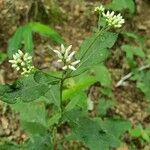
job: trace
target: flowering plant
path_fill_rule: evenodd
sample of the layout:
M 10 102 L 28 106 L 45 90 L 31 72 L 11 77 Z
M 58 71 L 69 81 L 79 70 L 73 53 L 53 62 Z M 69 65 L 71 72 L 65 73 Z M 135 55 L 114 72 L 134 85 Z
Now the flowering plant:
M 43 150 L 52 149 L 59 143 L 57 134 L 60 134 L 59 130 L 64 123 L 66 123 L 72 131 L 70 135 L 63 137 L 67 140 L 77 140 L 83 143 L 84 145 L 92 150 L 98 150 L 100 149 L 105 150 L 116 147 L 120 144 L 119 136 L 127 130 L 130 126 L 130 124 L 124 120 L 116 119 L 110 119 L 101 120 L 98 114 L 93 118 L 88 117 L 88 111 L 93 111 L 94 107 L 94 103 L 86 93 L 84 92 L 86 88 L 96 82 L 100 82 L 102 86 L 107 87 L 110 85 L 108 71 L 103 64 L 110 52 L 109 49 L 113 47 L 117 39 L 117 33 L 110 32 L 109 30 L 113 28 L 119 28 L 123 25 L 124 21 L 123 17 L 119 14 L 116 16 L 114 12 L 106 11 L 104 7 L 100 6 L 95 8 L 95 11 L 98 12 L 98 27 L 96 32 L 90 37 L 85 40 L 78 51 L 71 51 L 72 46 L 71 45 L 66 48 L 62 43 L 60 49 L 60 50 L 51 49 L 56 54 L 58 58 L 57 62 L 61 64 L 61 70 L 58 72 L 49 71 L 45 72 L 34 67 L 32 62 L 33 50 L 33 46 L 31 34 L 34 31 L 40 33 L 47 30 L 51 38 L 58 43 L 63 42 L 58 34 L 45 26 L 38 23 L 31 23 L 19 29 L 11 40 L 8 51 L 11 60 L 9 60 L 15 70 L 21 73 L 21 78 L 13 84 L 9 85 L 0 85 L 0 98 L 7 103 L 15 103 L 14 108 L 15 110 L 19 110 L 21 117 L 21 123 L 23 127 L 31 135 L 31 141 L 35 141 L 32 143 L 30 141 L 21 146 L 28 149 L 33 143 L 37 143 L 41 146 Z M 23 51 L 16 49 L 21 47 L 20 42 L 17 46 L 12 44 L 19 41 L 14 40 L 18 35 L 26 41 L 26 37 L 23 32 L 27 33 L 30 42 L 25 43 Z M 88 73 L 94 69 L 95 73 L 101 70 L 99 78 L 99 74 L 94 76 Z M 50 117 L 48 113 L 47 108 L 50 104 L 53 115 Z M 105 72 L 108 79 L 102 81 L 102 73 Z M 117 130 L 111 130 L 111 128 L 117 128 L 119 123 L 123 126 Z M 101 18 L 105 19 L 106 24 L 101 25 Z M 70 81 L 74 81 L 69 86 Z M 43 27 L 45 30 L 39 30 Z M 34 144 L 35 148 L 38 145 Z M 31 102 L 29 103 L 22 103 L 24 102 Z M 38 105 L 40 101 L 41 105 Z M 41 143 L 42 140 L 45 143 Z

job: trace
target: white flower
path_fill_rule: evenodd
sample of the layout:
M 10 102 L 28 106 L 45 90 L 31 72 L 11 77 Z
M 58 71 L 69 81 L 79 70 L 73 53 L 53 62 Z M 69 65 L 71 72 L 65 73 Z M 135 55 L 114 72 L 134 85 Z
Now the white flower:
M 17 50 L 19 51 L 17 53 L 13 55 L 13 59 L 8 61 L 12 64 L 12 68 L 16 69 L 16 70 L 21 72 L 22 75 L 27 75 L 33 71 L 34 67 L 32 64 L 32 57 L 27 53 L 24 54 L 21 50 Z
M 53 50 L 57 55 L 59 59 L 56 61 L 59 62 L 63 63 L 62 69 L 65 70 L 69 69 L 72 70 L 76 70 L 75 66 L 81 61 L 79 60 L 72 61 L 75 60 L 73 58 L 76 52 L 74 51 L 71 52 L 72 45 L 71 45 L 66 48 L 65 48 L 63 44 L 61 44 L 61 49 L 59 50 Z
M 100 7 L 95 7 L 95 11 L 94 9 L 95 12 L 99 12 L 103 13 L 105 9 L 103 5 L 98 6 Z
M 106 19 L 106 21 L 108 25 L 109 26 L 117 28 L 119 28 L 123 26 L 121 25 L 125 23 L 125 21 L 121 15 L 122 14 L 115 15 L 115 13 L 113 10 L 112 12 L 108 11 L 105 13 L 103 13 L 103 17 L 107 18 Z

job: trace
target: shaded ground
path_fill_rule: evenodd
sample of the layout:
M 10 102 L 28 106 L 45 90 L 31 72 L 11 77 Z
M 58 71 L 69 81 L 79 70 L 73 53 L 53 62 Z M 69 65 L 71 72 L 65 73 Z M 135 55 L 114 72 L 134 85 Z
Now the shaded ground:
M 92 2 L 88 1 L 84 2 L 73 0 L 71 3 L 66 0 L 62 2 L 61 0 L 59 2 L 61 16 L 58 10 L 58 21 L 56 18 L 53 23 L 53 19 L 49 13 L 43 12 L 46 19 L 45 23 L 48 23 L 55 27 L 56 30 L 60 32 L 68 44 L 72 44 L 74 49 L 78 50 L 79 46 L 84 39 L 91 34 L 92 26 L 93 28 L 96 22 L 96 18 L 93 11 L 94 5 L 96 5 L 98 1 Z M 108 66 L 112 76 L 114 88 L 113 89 L 115 97 L 118 103 L 116 107 L 112 111 L 113 113 L 118 114 L 130 120 L 134 124 L 142 123 L 146 127 L 150 122 L 150 115 L 146 111 L 147 103 L 142 93 L 138 91 L 133 83 L 128 83 L 127 87 L 115 88 L 116 83 L 126 72 L 126 68 L 121 59 L 123 53 L 119 53 L 113 49 L 111 58 L 108 62 Z M 0 0 L 0 11 L 1 9 L 0 18 L 0 51 L 5 51 L 7 47 L 7 43 L 9 38 L 19 25 L 23 24 L 32 19 L 35 21 L 39 21 L 37 16 L 39 12 L 35 12 L 35 5 L 31 6 L 31 1 L 20 0 L 16 0 L 13 2 L 10 0 Z M 26 139 L 26 135 L 21 131 L 20 131 L 17 118 L 17 114 L 12 113 L 8 106 L 1 103 L 0 106 L 0 137 L 7 137 L 18 142 Z M 137 0 L 137 15 L 126 23 L 126 27 L 128 31 L 134 31 L 148 37 L 150 34 L 150 14 L 150 6 L 149 1 L 145 1 Z M 50 63 L 55 64 L 52 58 L 48 52 L 48 47 L 49 43 L 46 39 L 42 39 L 37 36 L 36 49 L 36 56 L 35 62 L 38 67 L 43 68 L 50 68 Z M 11 69 L 9 64 L 6 61 L 1 67 L 1 82 L 6 82 L 11 81 L 15 79 L 17 75 Z M 150 48 L 150 37 L 146 41 L 147 48 Z M 141 144 L 138 149 L 145 149 Z M 46 9 L 42 4 L 42 9 Z M 127 146 L 123 149 L 126 150 Z M 47 21 L 48 18 L 51 21 Z M 39 19 L 43 20 L 42 18 Z

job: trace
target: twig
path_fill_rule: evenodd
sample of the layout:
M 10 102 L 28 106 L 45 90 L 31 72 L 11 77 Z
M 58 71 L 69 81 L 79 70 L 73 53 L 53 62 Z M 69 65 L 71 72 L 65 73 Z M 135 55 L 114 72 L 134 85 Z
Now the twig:
M 121 80 L 118 81 L 116 85 L 116 87 L 123 86 L 125 82 L 125 80 L 129 79 L 129 78 L 135 73 L 131 72 L 129 73 L 123 77 L 122 76 Z M 150 64 L 143 66 L 138 69 L 138 71 L 140 71 L 150 68 Z

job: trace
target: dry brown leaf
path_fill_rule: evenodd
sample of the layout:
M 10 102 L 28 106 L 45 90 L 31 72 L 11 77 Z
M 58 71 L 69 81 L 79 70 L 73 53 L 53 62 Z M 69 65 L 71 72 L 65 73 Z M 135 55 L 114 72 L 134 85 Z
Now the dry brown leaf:
M 1 117 L 2 128 L 5 129 L 9 128 L 8 127 L 8 119 L 5 117 Z

